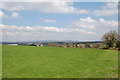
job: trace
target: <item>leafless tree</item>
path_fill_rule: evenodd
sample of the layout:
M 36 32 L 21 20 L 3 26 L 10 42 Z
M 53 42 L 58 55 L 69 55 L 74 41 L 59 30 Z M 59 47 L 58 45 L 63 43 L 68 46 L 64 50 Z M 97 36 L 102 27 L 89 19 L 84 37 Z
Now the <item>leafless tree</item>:
M 111 31 L 103 35 L 102 40 L 104 40 L 104 42 L 108 48 L 112 47 L 116 47 L 117 46 L 118 38 L 118 33 L 115 31 Z

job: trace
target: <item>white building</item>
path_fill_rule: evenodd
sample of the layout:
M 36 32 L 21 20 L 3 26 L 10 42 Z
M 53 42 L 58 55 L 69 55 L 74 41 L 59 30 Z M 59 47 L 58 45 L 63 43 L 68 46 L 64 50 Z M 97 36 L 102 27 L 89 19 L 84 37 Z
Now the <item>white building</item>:
M 7 44 L 10 45 L 19 45 L 17 44 Z

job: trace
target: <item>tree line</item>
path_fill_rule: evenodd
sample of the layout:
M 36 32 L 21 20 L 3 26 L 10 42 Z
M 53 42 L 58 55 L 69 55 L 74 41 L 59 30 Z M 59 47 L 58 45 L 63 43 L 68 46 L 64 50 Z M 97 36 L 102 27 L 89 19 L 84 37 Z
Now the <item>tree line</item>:
M 85 42 L 84 44 L 82 43 L 77 44 L 79 43 L 71 43 L 73 42 L 69 43 L 65 43 L 61 44 L 57 43 L 51 43 L 53 42 L 49 43 L 47 43 L 49 44 L 45 46 L 59 47 L 61 47 L 68 48 L 66 47 L 75 48 L 93 48 L 106 49 L 120 50 L 120 35 L 115 31 L 110 31 L 106 33 L 105 33 L 102 38 L 102 41 L 104 42 L 100 43 L 95 43 Z

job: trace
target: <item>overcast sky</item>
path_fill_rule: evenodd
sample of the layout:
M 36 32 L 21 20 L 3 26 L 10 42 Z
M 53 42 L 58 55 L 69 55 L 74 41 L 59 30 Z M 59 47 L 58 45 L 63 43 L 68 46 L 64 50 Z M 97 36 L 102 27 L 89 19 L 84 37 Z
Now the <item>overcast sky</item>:
M 0 28 L 2 29 L 2 33 L 3 41 L 27 41 L 46 40 L 69 40 L 90 41 L 97 40 L 101 40 L 103 34 L 111 30 L 116 30 L 116 32 L 118 28 L 118 24 L 117 20 L 118 16 L 117 17 L 118 12 L 117 8 L 118 4 L 116 1 L 116 3 L 104 2 L 70 2 L 60 1 L 58 2 L 24 2 L 26 3 L 19 2 L 17 3 L 13 2 L 1 3 L 2 5 L 2 7 L 0 7 L 0 18 L 2 18 L 0 21 Z

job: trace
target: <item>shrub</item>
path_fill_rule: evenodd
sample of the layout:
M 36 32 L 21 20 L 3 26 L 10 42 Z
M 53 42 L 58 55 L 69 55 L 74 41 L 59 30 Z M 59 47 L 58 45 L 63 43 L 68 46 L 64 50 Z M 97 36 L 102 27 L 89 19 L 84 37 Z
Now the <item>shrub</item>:
M 86 48 L 90 48 L 90 43 L 88 42 L 86 43 L 85 44 Z
M 55 47 L 59 47 L 62 46 L 58 43 L 54 43 L 50 42 L 50 44 L 49 42 L 47 46 Z
M 80 44 L 79 48 L 80 47 L 81 48 L 85 48 L 84 44 Z

